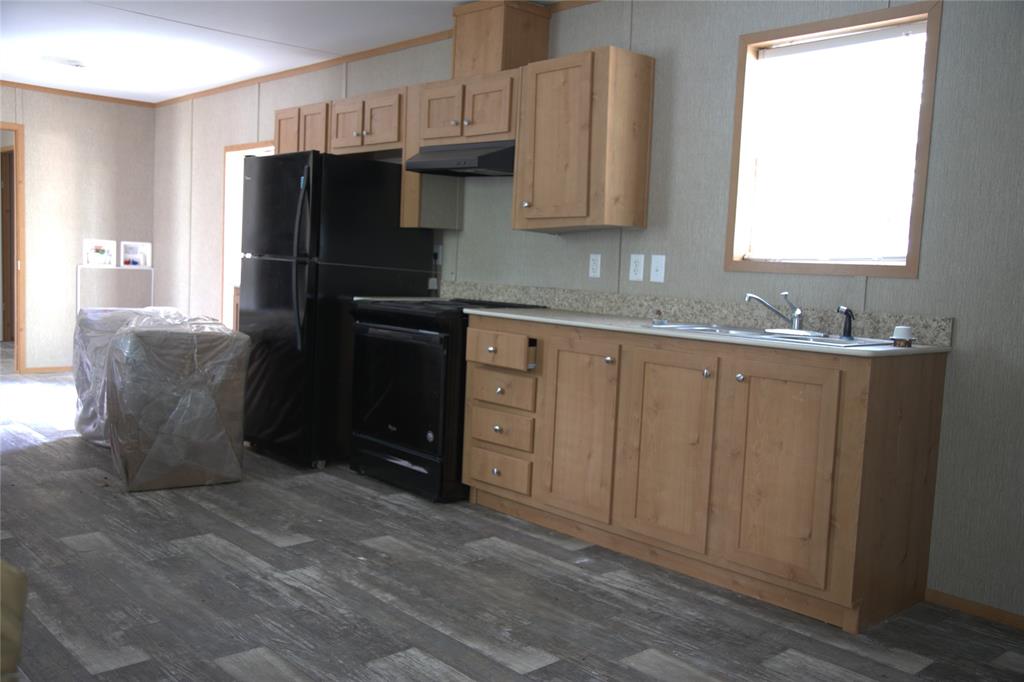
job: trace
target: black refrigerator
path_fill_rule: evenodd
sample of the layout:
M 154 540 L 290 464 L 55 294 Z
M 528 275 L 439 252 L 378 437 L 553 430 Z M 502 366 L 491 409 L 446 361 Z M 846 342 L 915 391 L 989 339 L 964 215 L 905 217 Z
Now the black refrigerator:
M 244 436 L 254 450 L 316 468 L 331 460 L 348 460 L 350 451 L 353 340 L 352 299 L 356 296 L 428 296 L 433 264 L 433 236 L 430 230 L 400 228 L 401 165 L 358 157 L 304 152 L 264 157 L 246 157 L 244 164 L 243 223 L 239 329 L 252 339 L 245 395 Z

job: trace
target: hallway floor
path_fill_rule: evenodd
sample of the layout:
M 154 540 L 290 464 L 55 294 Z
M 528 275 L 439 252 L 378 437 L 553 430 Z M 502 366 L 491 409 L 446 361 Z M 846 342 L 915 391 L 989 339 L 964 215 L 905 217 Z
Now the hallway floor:
M 75 391 L 69 374 L 19 376 L 11 374 L 9 343 L 2 347 L 0 458 L 2 556 L 28 573 L 29 590 L 21 680 L 487 680 L 1024 680 L 1024 633 L 929 604 L 921 604 L 859 636 L 467 503 L 433 505 L 335 465 L 323 471 L 302 470 L 258 455 L 247 456 L 245 482 L 229 485 L 126 494 L 112 471 L 110 451 L 83 442 L 73 431 Z

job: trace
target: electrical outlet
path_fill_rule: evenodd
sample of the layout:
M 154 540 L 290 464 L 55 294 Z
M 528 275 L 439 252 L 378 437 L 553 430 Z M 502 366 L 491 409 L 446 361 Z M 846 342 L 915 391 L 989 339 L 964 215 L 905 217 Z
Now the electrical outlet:
M 629 273 L 629 280 L 642 282 L 644 278 L 644 264 L 645 258 L 644 254 L 631 254 L 630 258 Z
M 589 259 L 589 278 L 600 278 L 601 274 L 601 254 L 590 254 Z
M 665 279 L 666 259 L 666 255 L 662 254 L 652 254 L 651 260 L 650 277 L 650 282 L 660 283 L 664 283 Z

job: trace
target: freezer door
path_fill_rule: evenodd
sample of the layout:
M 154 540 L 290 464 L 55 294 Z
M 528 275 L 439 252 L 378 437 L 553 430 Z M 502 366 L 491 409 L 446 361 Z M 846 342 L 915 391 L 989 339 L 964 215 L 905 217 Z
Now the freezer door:
M 324 262 L 362 266 L 384 267 L 398 269 L 428 271 L 432 269 L 433 231 L 422 229 L 404 229 L 399 227 L 401 196 L 401 165 L 349 156 L 323 156 L 321 212 L 319 243 L 319 259 Z
M 255 450 L 287 458 L 299 464 L 315 464 L 317 460 L 312 447 L 312 422 L 315 340 L 315 265 L 300 261 L 248 258 L 242 260 L 239 329 L 250 337 L 251 347 L 245 394 L 244 435 Z
M 299 258 L 309 257 L 316 254 L 318 230 L 311 229 L 311 219 L 314 223 L 320 211 L 319 202 L 320 155 L 315 151 L 264 157 L 247 157 L 244 162 L 242 251 L 256 256 Z

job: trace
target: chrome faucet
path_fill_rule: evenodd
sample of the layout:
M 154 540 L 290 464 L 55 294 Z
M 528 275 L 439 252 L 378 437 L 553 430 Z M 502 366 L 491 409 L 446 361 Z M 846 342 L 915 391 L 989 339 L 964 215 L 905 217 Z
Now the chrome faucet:
M 789 324 L 791 329 L 798 330 L 802 329 L 803 311 L 789 299 L 789 291 L 779 292 L 792 311 L 791 315 L 787 315 L 771 304 L 756 294 L 748 293 L 745 296 L 745 301 L 748 302 L 754 300 L 762 304 Z

